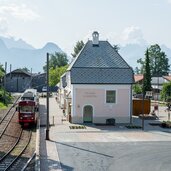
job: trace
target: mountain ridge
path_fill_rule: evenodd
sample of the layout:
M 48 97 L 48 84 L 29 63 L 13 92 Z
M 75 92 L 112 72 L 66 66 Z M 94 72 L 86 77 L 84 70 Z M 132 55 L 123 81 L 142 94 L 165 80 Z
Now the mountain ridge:
M 8 38 L 0 36 L 0 64 L 4 64 L 7 60 L 8 64 L 8 65 L 12 64 L 12 70 L 19 68 L 22 68 L 27 67 L 30 71 L 32 67 L 32 72 L 43 72 L 43 67 L 46 63 L 46 56 L 47 52 L 50 53 L 59 52 L 64 53 L 64 51 L 56 44 L 52 42 L 48 42 L 41 48 L 35 48 L 31 45 L 21 39 L 16 40 L 13 38 Z M 145 59 L 145 50 L 151 45 L 143 44 L 137 44 L 133 43 L 131 44 L 127 44 L 124 46 L 119 45 L 120 49 L 119 48 L 119 53 L 129 65 L 131 67 L 132 67 L 134 70 L 137 65 L 139 68 L 139 64 L 137 62 L 137 60 L 141 58 Z M 169 64 L 171 64 L 171 49 L 165 45 L 163 44 L 161 45 L 160 46 L 162 51 L 165 52 L 169 60 Z
M 0 36 L 0 64 L 5 64 L 3 63 L 8 62 L 8 65 L 12 64 L 12 70 L 19 68 L 23 68 L 26 67 L 30 70 L 32 69 L 33 72 L 43 72 L 43 67 L 46 63 L 46 55 L 47 51 L 49 53 L 59 52 L 63 53 L 63 52 L 59 46 L 54 43 L 50 42 L 48 42 L 41 48 L 37 49 L 27 43 L 21 39 L 19 40 L 21 41 L 15 41 L 14 39 L 2 38 L 2 36 Z M 2 40 L 6 39 L 6 43 Z

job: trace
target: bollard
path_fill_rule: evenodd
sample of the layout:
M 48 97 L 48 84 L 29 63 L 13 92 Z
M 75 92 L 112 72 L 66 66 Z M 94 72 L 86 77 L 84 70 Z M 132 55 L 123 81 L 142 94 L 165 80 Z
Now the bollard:
M 170 121 L 170 110 L 168 113 L 168 121 Z
M 54 122 L 54 115 L 53 118 L 53 125 L 55 125 Z

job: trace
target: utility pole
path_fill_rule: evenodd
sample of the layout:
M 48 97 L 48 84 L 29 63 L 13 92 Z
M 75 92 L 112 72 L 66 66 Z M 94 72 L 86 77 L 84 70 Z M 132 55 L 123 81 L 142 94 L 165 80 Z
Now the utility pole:
M 47 101 L 46 99 L 47 105 L 47 113 L 46 128 L 46 140 L 47 140 L 51 139 L 49 137 L 49 53 L 47 53 L 47 76 L 46 74 L 47 78 Z
M 12 64 L 10 64 L 10 80 L 12 78 L 11 74 L 12 68 Z
M 32 67 L 31 69 L 31 79 L 29 87 L 32 88 L 32 81 L 33 77 L 32 76 Z
M 5 62 L 5 69 L 4 82 L 4 104 L 6 104 L 6 80 L 7 66 L 7 62 Z
M 142 86 L 143 93 L 142 94 L 143 96 L 142 99 L 143 97 L 142 102 L 142 130 L 144 130 L 144 99 L 145 95 L 144 84 L 145 74 L 143 74 L 143 88 Z

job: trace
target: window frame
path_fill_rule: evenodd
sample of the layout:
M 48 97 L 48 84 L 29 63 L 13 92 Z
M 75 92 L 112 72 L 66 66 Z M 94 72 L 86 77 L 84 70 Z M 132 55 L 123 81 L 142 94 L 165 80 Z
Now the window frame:
M 116 104 L 116 90 L 106 90 L 106 94 L 105 101 L 106 104 Z M 114 96 L 115 96 L 114 99 L 114 101 L 109 102 L 108 97 L 109 99 L 108 95 L 109 96 L 108 92 L 114 92 Z M 112 98 L 114 97 L 111 97 L 111 99 Z M 109 95 L 111 96 L 113 95 Z

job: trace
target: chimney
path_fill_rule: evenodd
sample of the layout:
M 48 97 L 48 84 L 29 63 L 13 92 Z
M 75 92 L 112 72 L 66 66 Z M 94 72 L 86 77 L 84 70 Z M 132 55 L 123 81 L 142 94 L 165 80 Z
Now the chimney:
M 92 39 L 93 37 L 92 43 L 93 41 L 93 46 L 99 46 L 99 33 L 96 31 L 95 30 L 92 34 Z

